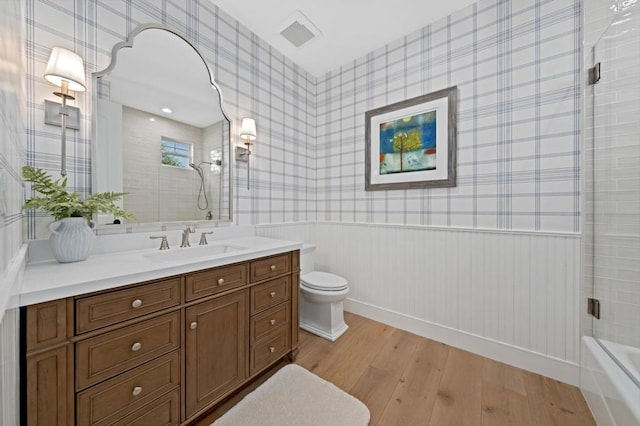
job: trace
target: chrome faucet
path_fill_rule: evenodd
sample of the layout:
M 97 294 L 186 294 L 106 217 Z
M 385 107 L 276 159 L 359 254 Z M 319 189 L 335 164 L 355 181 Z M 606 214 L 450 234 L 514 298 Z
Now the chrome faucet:
M 161 239 L 161 244 L 159 250 L 166 250 L 170 249 L 167 239 L 166 235 L 160 235 L 156 236 L 150 236 L 150 239 Z
M 190 247 L 189 238 L 189 234 L 191 233 L 195 233 L 195 226 L 193 225 L 187 225 L 185 230 L 183 232 L 182 237 L 182 241 L 180 247 L 182 248 L 186 247 Z
M 213 234 L 213 231 L 209 232 L 202 232 L 199 243 L 199 245 L 207 245 L 208 243 L 206 237 L 206 235 L 211 234 Z

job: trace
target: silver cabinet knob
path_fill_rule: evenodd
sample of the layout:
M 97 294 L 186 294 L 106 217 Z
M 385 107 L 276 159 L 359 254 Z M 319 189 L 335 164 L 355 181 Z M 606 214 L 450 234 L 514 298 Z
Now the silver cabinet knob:
M 131 304 L 132 308 L 137 308 L 141 307 L 143 303 L 140 299 L 135 299 Z
M 198 326 L 197 322 L 193 322 L 190 324 L 190 328 L 193 330 L 195 330 Z
M 271 265 L 270 268 L 271 271 L 275 271 L 276 270 L 276 266 L 275 265 Z
M 276 293 L 277 292 L 270 292 L 270 297 L 273 298 L 275 297 Z
M 270 323 L 272 326 L 275 325 L 276 321 L 275 319 L 271 319 L 270 322 Z
M 131 350 L 135 352 L 141 349 L 142 346 L 141 343 L 137 342 L 132 345 Z
M 219 278 L 221 279 L 218 279 L 218 285 L 223 285 L 225 281 L 223 278 Z
M 141 394 L 142 392 L 142 388 L 138 386 L 135 386 L 133 389 L 132 394 L 133 396 L 137 396 Z
M 269 346 L 270 353 L 274 353 L 275 349 L 275 347 L 271 346 L 270 348 Z

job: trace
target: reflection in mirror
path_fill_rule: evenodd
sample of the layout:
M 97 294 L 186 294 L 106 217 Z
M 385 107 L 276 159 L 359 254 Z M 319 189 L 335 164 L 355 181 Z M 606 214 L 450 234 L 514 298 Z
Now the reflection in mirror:
M 221 95 L 204 60 L 194 47 L 180 36 L 165 28 L 147 25 L 136 30 L 127 42 L 114 46 L 111 64 L 106 70 L 94 74 L 95 99 L 94 104 L 93 192 L 113 191 L 129 193 L 123 198 L 122 208 L 135 216 L 135 222 L 124 225 L 129 227 L 138 223 L 155 223 L 168 224 L 179 221 L 192 222 L 202 220 L 227 221 L 231 219 L 230 159 L 230 123 L 223 111 Z M 98 224 L 112 224 L 116 218 L 106 216 L 98 218 Z

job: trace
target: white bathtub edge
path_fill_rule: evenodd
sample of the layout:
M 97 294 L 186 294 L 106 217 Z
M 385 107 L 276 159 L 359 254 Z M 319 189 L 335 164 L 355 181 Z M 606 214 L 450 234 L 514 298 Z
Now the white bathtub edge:
M 595 419 L 599 426 L 617 425 L 624 426 L 640 425 L 640 389 L 631 380 L 603 350 L 595 339 L 589 336 L 583 336 L 582 343 L 581 379 L 580 388 Z

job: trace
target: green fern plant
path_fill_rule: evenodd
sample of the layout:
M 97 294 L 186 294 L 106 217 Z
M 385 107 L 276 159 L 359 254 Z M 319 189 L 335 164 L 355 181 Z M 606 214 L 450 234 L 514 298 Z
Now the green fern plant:
M 50 214 L 57 220 L 69 217 L 84 217 L 88 222 L 96 212 L 109 213 L 117 217 L 128 219 L 132 219 L 133 215 L 125 213 L 115 202 L 121 199 L 126 193 L 108 192 L 93 194 L 82 200 L 77 192 L 68 192 L 66 188 L 67 184 L 67 178 L 53 180 L 44 170 L 30 166 L 24 166 L 22 170 L 24 181 L 31 183 L 34 191 L 41 194 L 26 201 L 22 208 L 39 210 Z

